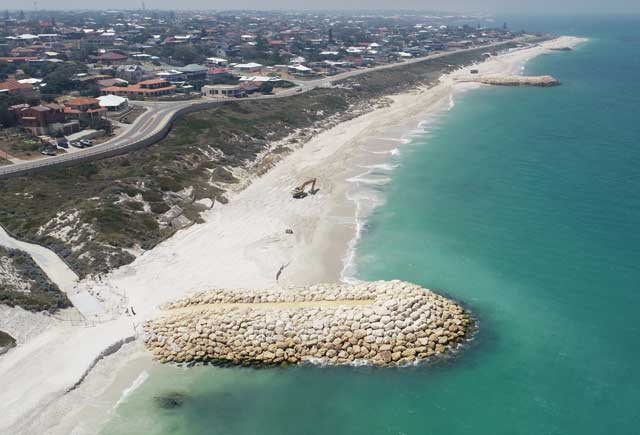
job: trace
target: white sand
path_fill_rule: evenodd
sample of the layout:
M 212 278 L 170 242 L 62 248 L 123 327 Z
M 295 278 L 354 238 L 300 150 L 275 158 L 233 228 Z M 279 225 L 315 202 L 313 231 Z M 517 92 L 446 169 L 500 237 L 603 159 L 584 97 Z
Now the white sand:
M 136 322 L 155 314 L 159 304 L 191 292 L 216 287 L 269 287 L 275 284 L 276 272 L 285 265 L 279 282 L 302 284 L 340 279 L 350 242 L 358 229 L 353 215 L 360 209 L 347 196 L 357 177 L 367 170 L 362 167 L 384 163 L 389 151 L 401 144 L 403 133 L 417 126 L 421 120 L 448 111 L 453 93 L 478 85 L 456 83 L 455 76 L 469 71 L 460 71 L 443 78 L 440 84 L 432 88 L 394 96 L 392 105 L 343 123 L 317 136 L 234 197 L 224 206 L 217 204 L 205 214 L 206 223 L 190 227 L 106 277 L 101 297 L 108 302 L 110 290 L 115 293 L 113 299 L 120 300 L 123 293 L 137 313 Z M 91 328 L 58 326 L 42 334 L 0 358 L 0 433 L 69 433 L 73 427 L 76 433 L 94 433 L 95 425 L 77 422 L 85 418 L 97 418 L 95 409 L 104 409 L 103 418 L 114 402 L 113 395 L 96 399 L 108 382 L 117 382 L 117 371 L 95 370 L 80 387 L 62 397 L 68 389 L 79 381 L 105 349 L 134 334 L 133 317 L 123 318 Z M 518 73 L 525 62 L 552 47 L 574 46 L 583 40 L 564 37 L 537 47 L 520 50 L 494 58 L 477 66 L 482 73 Z M 301 200 L 291 199 L 291 187 L 311 177 L 318 177 L 320 192 Z M 123 356 L 109 357 L 115 367 L 122 367 Z M 85 282 L 80 284 L 90 288 L 93 283 Z M 285 229 L 293 229 L 293 235 L 286 234 Z M 109 361 L 101 361 L 97 367 L 102 367 Z

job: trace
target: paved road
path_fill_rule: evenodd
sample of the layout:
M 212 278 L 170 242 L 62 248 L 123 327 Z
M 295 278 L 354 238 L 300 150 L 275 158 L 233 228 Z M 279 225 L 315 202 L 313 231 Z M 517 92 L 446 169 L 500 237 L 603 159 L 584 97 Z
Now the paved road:
M 169 130 L 174 120 L 185 113 L 210 108 L 230 100 L 206 98 L 196 100 L 184 101 L 148 102 L 134 102 L 147 108 L 147 111 L 140 115 L 132 125 L 117 136 L 99 145 L 70 153 L 26 162 L 22 162 L 0 167 L 0 179 L 4 179 L 22 175 L 57 166 L 63 167 L 83 162 L 125 153 L 129 150 L 150 145 L 160 140 Z M 394 68 L 433 59 L 442 58 L 455 53 L 491 48 L 513 41 L 506 41 L 485 46 L 440 53 L 418 58 L 410 59 L 402 62 L 349 71 L 334 76 L 318 79 L 305 81 L 301 80 L 297 81 L 298 87 L 287 89 L 276 94 L 253 97 L 244 101 L 281 98 L 302 94 L 321 87 L 329 87 L 334 82 L 374 71 Z M 521 38 L 512 42 L 524 42 Z

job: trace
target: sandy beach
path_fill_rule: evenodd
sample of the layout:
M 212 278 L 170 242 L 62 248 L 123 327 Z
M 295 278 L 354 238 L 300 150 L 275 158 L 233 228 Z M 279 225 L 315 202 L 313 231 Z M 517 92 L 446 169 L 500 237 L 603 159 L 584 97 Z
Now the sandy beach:
M 442 77 L 437 86 L 392 96 L 391 104 L 341 124 L 316 136 L 241 191 L 232 195 L 227 205 L 216 204 L 203 215 L 205 223 L 184 229 L 152 250 L 145 252 L 131 264 L 114 271 L 99 281 L 87 280 L 80 283 L 77 292 L 97 289 L 106 307 L 121 306 L 123 295 L 137 316 L 123 316 L 88 327 L 57 321 L 42 333 L 28 335 L 18 346 L 0 359 L 0 375 L 3 385 L 0 395 L 0 433 L 95 433 L 128 387 L 144 381 L 145 368 L 153 363 L 136 339 L 141 322 L 157 314 L 158 305 L 190 293 L 216 287 L 268 288 L 280 284 L 306 284 L 347 280 L 353 273 L 353 249 L 367 215 L 381 198 L 362 196 L 362 186 L 383 184 L 389 181 L 392 168 L 385 165 L 390 155 L 402 152 L 402 145 L 410 141 L 411 132 L 421 133 L 453 106 L 457 94 L 483 85 L 456 80 L 469 73 L 467 68 Z M 492 58 L 475 67 L 483 74 L 520 74 L 525 62 L 554 48 L 573 47 L 584 41 L 580 38 L 562 37 L 535 47 L 520 49 Z M 291 188 L 310 178 L 317 178 L 319 191 L 301 200 L 291 199 Z

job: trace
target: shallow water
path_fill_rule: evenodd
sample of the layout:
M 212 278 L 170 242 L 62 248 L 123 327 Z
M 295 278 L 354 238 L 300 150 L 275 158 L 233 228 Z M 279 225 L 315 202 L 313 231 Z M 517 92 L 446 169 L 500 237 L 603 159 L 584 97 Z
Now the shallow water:
M 391 369 L 298 367 L 258 370 L 253 369 L 198 367 L 189 370 L 168 366 L 154 366 L 148 380 L 126 398 L 104 430 L 106 434 L 146 433 L 156 434 L 635 434 L 640 423 L 637 402 L 640 395 L 638 310 L 640 274 L 640 160 L 638 110 L 640 99 L 640 44 L 640 20 L 591 21 L 549 21 L 548 29 L 593 37 L 592 41 L 574 52 L 545 55 L 527 64 L 527 74 L 550 73 L 564 82 L 560 88 L 486 88 L 461 95 L 450 112 L 424 135 L 403 146 L 387 163 L 400 166 L 383 170 L 386 184 L 374 186 L 385 199 L 369 218 L 356 251 L 358 279 L 405 279 L 436 289 L 465 302 L 479 320 L 480 330 L 474 342 L 454 358 L 426 366 Z M 178 408 L 162 409 L 154 398 L 173 392 L 185 392 L 184 402 Z

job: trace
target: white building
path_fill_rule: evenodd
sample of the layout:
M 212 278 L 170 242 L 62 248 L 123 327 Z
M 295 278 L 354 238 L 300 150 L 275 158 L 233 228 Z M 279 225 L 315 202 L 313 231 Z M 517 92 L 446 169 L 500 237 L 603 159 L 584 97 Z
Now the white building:
M 206 59 L 206 65 L 210 67 L 219 66 L 227 66 L 228 64 L 228 60 L 223 58 L 215 57 L 211 57 Z
M 202 96 L 207 97 L 241 97 L 247 94 L 240 86 L 236 85 L 206 85 L 201 88 L 201 92 Z
M 237 64 L 233 65 L 233 68 L 242 71 L 250 72 L 254 72 L 258 71 L 262 69 L 263 65 L 258 63 L 252 62 L 244 64 Z
M 241 82 L 251 82 L 264 83 L 268 82 L 275 83 L 282 81 L 283 80 L 279 77 L 259 76 L 243 76 L 239 78 L 240 83 Z
M 293 65 L 288 68 L 289 73 L 296 75 L 303 76 L 307 76 L 313 74 L 314 72 L 312 69 L 303 65 Z
M 128 108 L 128 99 L 120 96 L 110 94 L 98 97 L 100 107 L 107 108 L 108 111 L 120 112 Z

